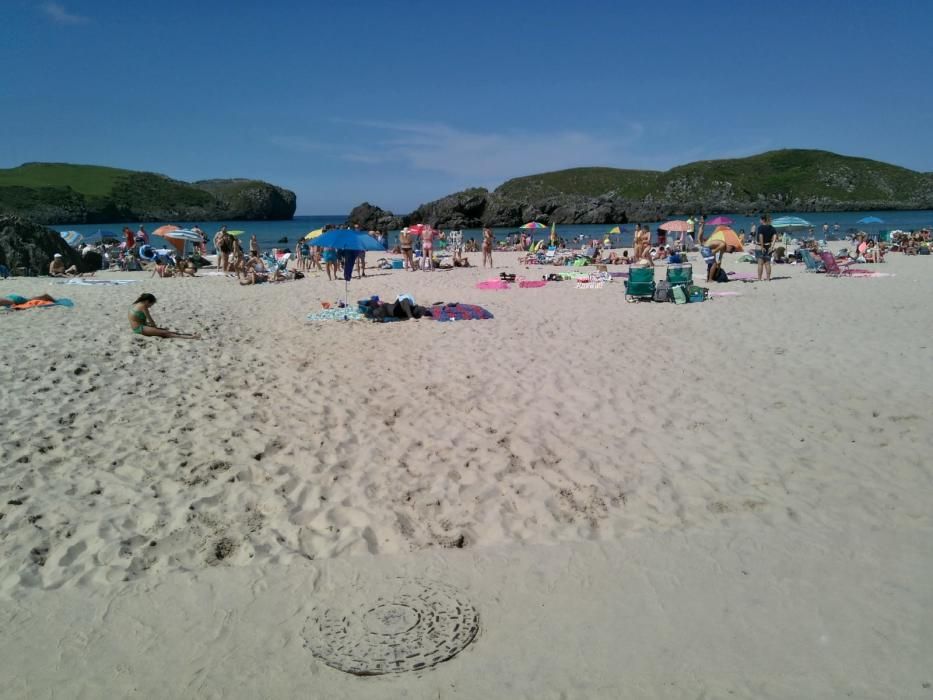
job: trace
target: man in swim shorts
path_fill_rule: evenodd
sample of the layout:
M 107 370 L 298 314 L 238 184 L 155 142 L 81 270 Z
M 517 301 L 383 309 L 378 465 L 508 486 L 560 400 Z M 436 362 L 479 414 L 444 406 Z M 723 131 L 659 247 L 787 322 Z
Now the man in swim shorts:
M 771 278 L 771 249 L 777 232 L 771 225 L 770 215 L 765 214 L 760 217 L 761 224 L 758 228 L 757 233 L 757 248 L 755 253 L 758 269 L 758 280 L 761 281 L 763 271 L 766 272 L 766 278 L 769 282 Z

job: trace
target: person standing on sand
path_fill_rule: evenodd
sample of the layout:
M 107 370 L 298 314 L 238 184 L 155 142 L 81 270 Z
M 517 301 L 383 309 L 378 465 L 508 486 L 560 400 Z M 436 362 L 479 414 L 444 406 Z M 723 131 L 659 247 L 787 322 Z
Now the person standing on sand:
M 234 251 L 233 238 L 229 233 L 226 225 L 223 225 L 215 238 L 215 245 L 219 240 L 218 251 L 218 266 L 225 272 L 230 272 L 230 254 Z
M 761 281 L 763 271 L 766 272 L 766 278 L 769 282 L 771 278 L 771 248 L 777 233 L 775 229 L 771 226 L 769 214 L 763 214 L 760 219 L 761 224 L 758 228 L 757 239 L 758 246 L 755 255 L 758 267 L 758 280 Z
M 434 229 L 430 226 L 426 226 L 422 234 L 422 270 L 433 270 L 433 245 Z
M 400 249 L 403 257 L 405 270 L 406 269 L 413 271 L 415 270 L 413 255 L 413 246 L 411 233 L 407 227 L 401 230 L 399 236 Z
M 697 229 L 697 244 L 701 246 L 703 245 L 703 241 L 705 225 L 705 216 L 701 215 L 699 218 Z
M 485 267 L 488 259 L 489 267 L 493 267 L 492 255 L 493 241 L 493 232 L 488 226 L 483 228 L 483 241 L 482 245 L 483 267 Z
M 256 235 L 252 234 L 250 238 L 250 242 L 249 246 L 250 252 L 250 256 L 255 255 L 258 257 L 260 250 L 257 239 Z

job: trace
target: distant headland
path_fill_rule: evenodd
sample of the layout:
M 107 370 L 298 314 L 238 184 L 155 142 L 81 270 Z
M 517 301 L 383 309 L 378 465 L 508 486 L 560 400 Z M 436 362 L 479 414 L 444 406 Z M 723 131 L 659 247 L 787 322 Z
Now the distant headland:
M 20 216 L 42 224 L 72 224 L 149 221 L 281 220 L 292 219 L 296 208 L 295 192 L 259 180 L 241 179 L 206 180 L 188 183 L 159 174 L 99 166 L 57 163 L 27 163 L 15 168 L 0 169 L 0 213 Z
M 576 168 L 511 179 L 492 191 L 474 187 L 422 205 L 408 215 L 397 215 L 365 202 L 351 211 L 349 222 L 371 229 L 395 230 L 414 223 L 426 222 L 443 228 L 514 227 L 529 221 L 562 224 L 612 224 L 633 221 L 657 221 L 674 215 L 732 213 L 747 215 L 765 211 L 811 212 L 933 209 L 933 173 L 922 173 L 886 163 L 817 150 L 788 149 L 772 151 L 745 158 L 693 162 L 664 171 L 632 170 L 603 167 Z

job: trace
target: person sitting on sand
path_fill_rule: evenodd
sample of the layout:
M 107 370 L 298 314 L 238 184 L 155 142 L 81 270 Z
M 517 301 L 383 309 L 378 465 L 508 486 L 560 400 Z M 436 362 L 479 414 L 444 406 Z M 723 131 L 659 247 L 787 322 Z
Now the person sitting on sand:
M 268 280 L 269 274 L 262 261 L 257 254 L 253 254 L 247 261 L 244 268 L 245 281 L 241 281 L 240 285 L 246 285 L 257 284 Z
M 143 293 L 135 301 L 129 313 L 129 321 L 132 332 L 143 336 L 169 338 L 194 339 L 200 339 L 200 335 L 183 333 L 158 327 L 151 316 L 150 309 L 156 302 L 155 296 L 149 293 Z
M 194 277 L 196 273 L 194 266 L 189 261 L 183 257 L 179 255 L 175 268 L 175 277 L 183 277 L 187 276 Z
M 55 253 L 52 261 L 49 266 L 49 275 L 55 277 L 81 276 L 75 265 L 65 268 L 64 261 L 60 253 Z

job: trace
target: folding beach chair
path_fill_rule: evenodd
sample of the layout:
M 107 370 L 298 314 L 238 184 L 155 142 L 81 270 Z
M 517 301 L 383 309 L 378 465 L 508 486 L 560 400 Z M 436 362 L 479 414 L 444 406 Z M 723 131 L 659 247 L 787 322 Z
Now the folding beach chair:
M 678 286 L 690 287 L 693 283 L 693 268 L 691 264 L 687 263 L 683 264 L 669 264 L 667 268 L 666 279 L 672 288 Z
M 800 252 L 807 271 L 816 273 L 825 272 L 825 266 L 821 260 L 817 260 L 809 250 L 803 249 Z
M 639 300 L 653 300 L 655 290 L 654 273 L 654 267 L 643 267 L 629 266 L 629 278 L 625 283 L 626 289 L 625 297 L 627 301 L 632 302 Z
M 852 263 L 845 263 L 844 265 L 840 266 L 832 254 L 827 251 L 823 251 L 820 255 L 825 271 L 828 276 L 833 276 L 837 277 L 851 274 L 849 267 Z

